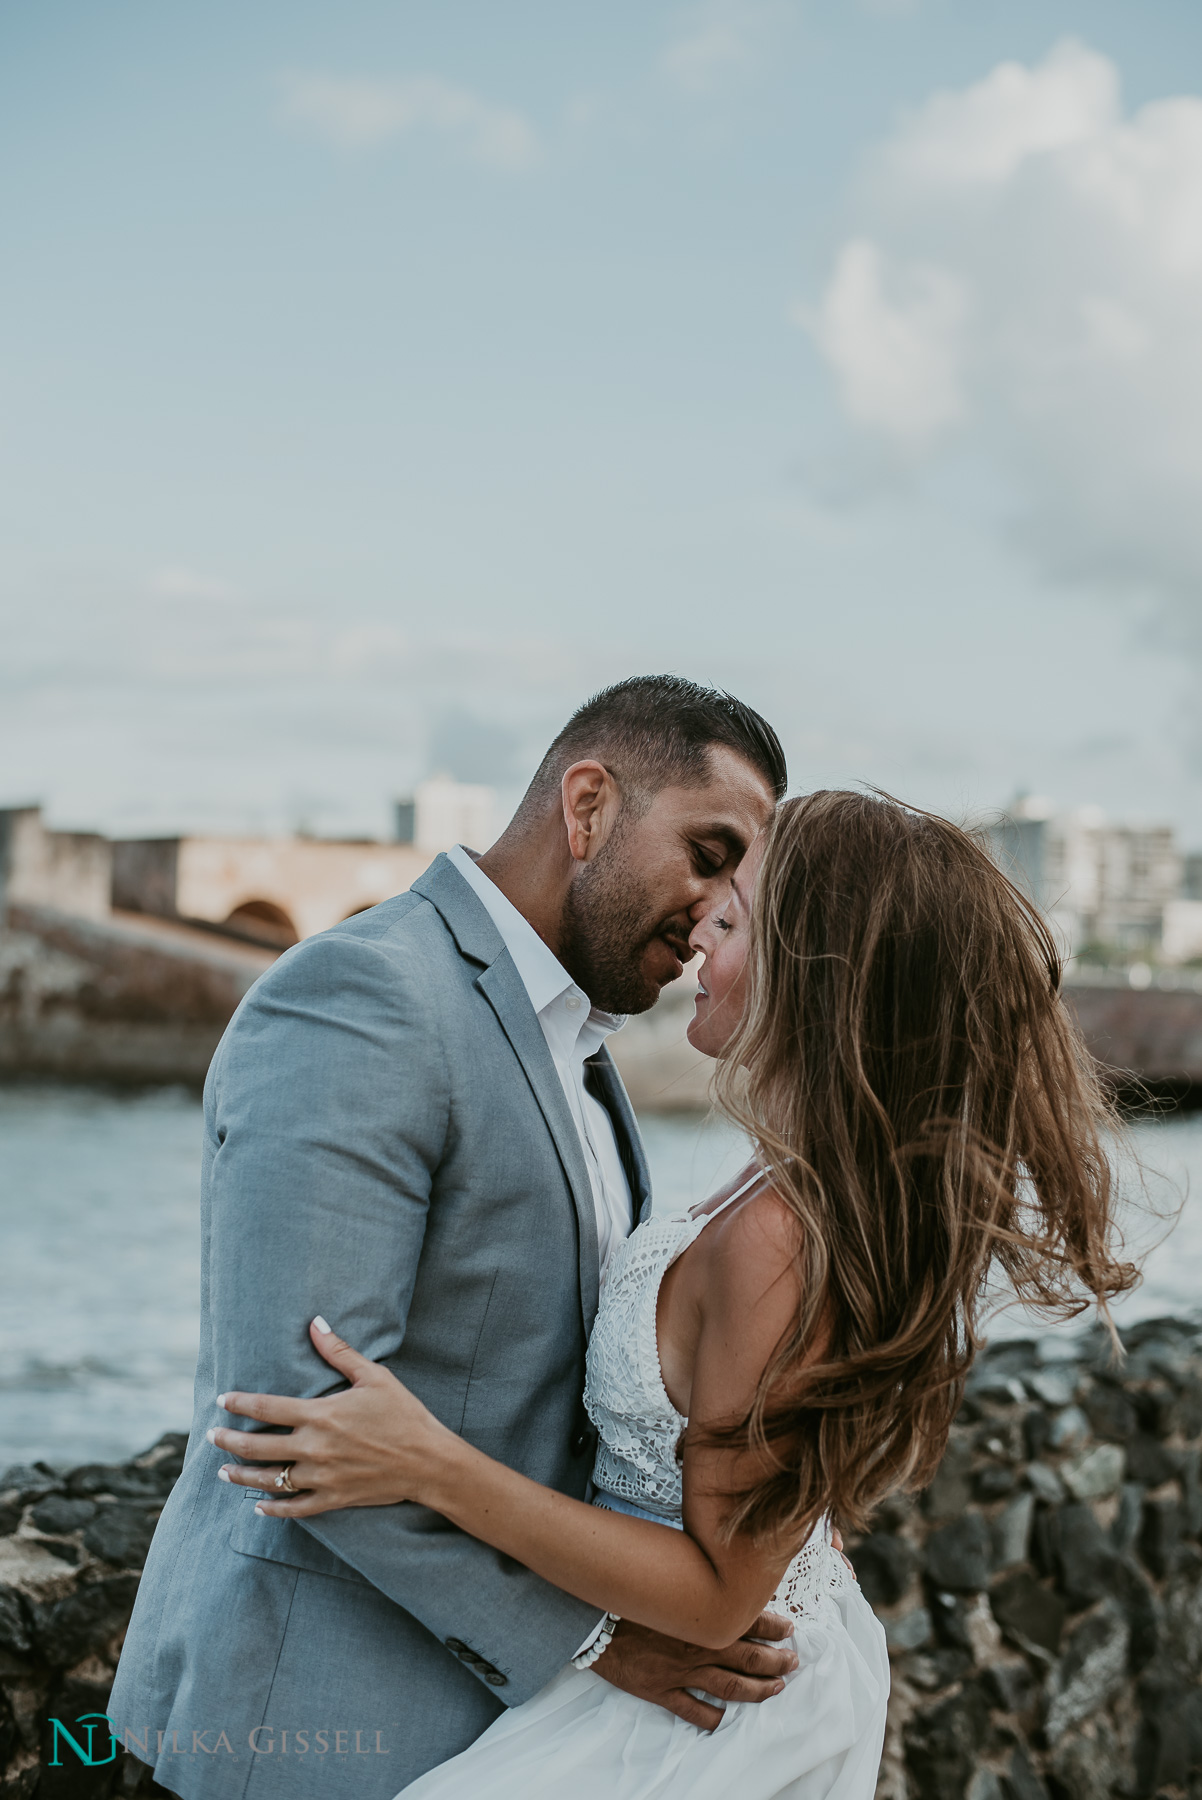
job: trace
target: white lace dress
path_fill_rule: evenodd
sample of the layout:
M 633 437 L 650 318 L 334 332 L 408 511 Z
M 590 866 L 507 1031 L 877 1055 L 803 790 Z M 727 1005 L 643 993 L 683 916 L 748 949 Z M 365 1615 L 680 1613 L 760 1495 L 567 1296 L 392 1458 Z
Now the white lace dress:
M 883 1631 L 831 1541 L 824 1521 L 786 1571 L 769 1609 L 793 1617 L 792 1646 L 799 1660 L 782 1693 L 760 1704 L 731 1703 L 716 1731 L 708 1733 L 614 1687 L 593 1671 L 565 1668 L 532 1699 L 502 1715 L 470 1748 L 405 1788 L 402 1800 L 536 1800 L 874 1800 L 890 1680 Z M 721 1208 L 707 1215 L 654 1217 L 636 1229 L 613 1254 L 588 1351 L 585 1401 L 600 1438 L 595 1468 L 596 1504 L 682 1528 L 682 1476 L 675 1449 L 687 1422 L 666 1395 L 658 1353 L 655 1310 L 663 1274 Z

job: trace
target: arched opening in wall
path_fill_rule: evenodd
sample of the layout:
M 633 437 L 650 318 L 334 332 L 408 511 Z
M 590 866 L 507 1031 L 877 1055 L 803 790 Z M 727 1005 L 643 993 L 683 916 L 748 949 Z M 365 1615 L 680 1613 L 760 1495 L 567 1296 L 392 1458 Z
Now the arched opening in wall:
M 258 944 L 277 949 L 285 949 L 299 943 L 299 935 L 290 917 L 281 907 L 270 901 L 256 899 L 244 902 L 232 911 L 224 922 L 224 928 L 233 934 Z

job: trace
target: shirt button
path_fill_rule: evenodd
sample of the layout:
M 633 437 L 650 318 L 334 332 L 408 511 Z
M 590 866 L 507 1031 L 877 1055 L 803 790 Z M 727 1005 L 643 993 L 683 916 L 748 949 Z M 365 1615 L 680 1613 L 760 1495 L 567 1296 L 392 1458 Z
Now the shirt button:
M 574 1011 L 579 1009 L 581 1005 L 581 1000 L 576 995 L 569 995 L 566 999 L 565 1004 L 568 1009 Z

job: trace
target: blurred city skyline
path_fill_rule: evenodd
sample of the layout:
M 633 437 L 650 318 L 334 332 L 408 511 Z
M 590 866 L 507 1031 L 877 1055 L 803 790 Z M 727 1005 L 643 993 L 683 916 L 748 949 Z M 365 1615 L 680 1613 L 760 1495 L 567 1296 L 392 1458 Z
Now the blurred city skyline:
M 665 667 L 733 689 L 768 714 L 786 742 L 794 788 L 864 780 L 956 816 L 1002 805 L 1019 787 L 1175 826 L 1186 846 L 1202 846 L 1202 734 L 1195 701 L 1202 656 L 1202 97 L 1202 20 L 1181 1 L 721 0 L 590 9 L 531 4 L 217 3 L 194 16 L 139 0 L 103 10 L 57 1 L 0 21 L 0 182 L 8 245 L 0 374 L 0 805 L 41 800 L 54 823 L 114 832 L 295 829 L 388 835 L 392 800 L 436 768 L 515 794 L 571 707 L 608 680 Z

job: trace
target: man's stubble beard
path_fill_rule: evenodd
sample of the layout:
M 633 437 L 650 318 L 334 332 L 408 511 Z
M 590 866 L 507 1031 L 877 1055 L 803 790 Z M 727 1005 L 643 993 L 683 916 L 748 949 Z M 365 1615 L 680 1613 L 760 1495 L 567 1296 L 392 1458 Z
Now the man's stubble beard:
M 560 959 L 595 1007 L 618 1014 L 639 1014 L 653 1006 L 659 997 L 660 985 L 642 971 L 642 954 L 662 923 L 652 913 L 646 889 L 635 882 L 618 851 L 619 841 L 611 841 L 593 861 L 578 872 L 567 893 L 562 914 Z

